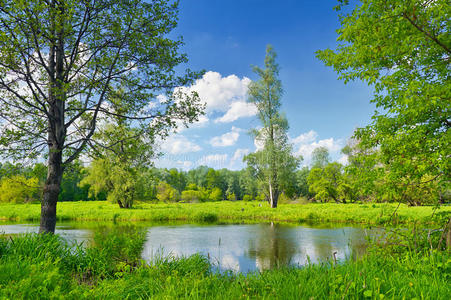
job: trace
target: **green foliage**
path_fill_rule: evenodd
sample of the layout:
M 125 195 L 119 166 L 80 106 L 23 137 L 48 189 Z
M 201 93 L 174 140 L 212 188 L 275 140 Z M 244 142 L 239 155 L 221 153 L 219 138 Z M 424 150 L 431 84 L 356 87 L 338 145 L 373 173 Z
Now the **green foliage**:
M 82 165 L 80 161 L 75 161 L 66 167 L 66 171 L 63 175 L 61 186 L 61 191 L 59 195 L 59 201 L 79 201 L 88 200 L 89 189 L 89 185 L 86 184 L 81 186 L 80 183 L 82 179 L 86 176 L 86 169 Z M 35 166 L 39 166 L 38 164 Z
M 22 175 L 17 175 L 10 177 L 4 177 L 0 179 L 0 202 L 23 203 L 28 202 L 39 199 L 39 192 L 41 191 L 38 180 L 37 178 L 27 178 Z
M 378 110 L 373 117 L 371 124 L 356 131 L 355 136 L 359 143 L 364 159 L 368 154 L 371 161 L 374 157 L 370 152 L 378 153 L 374 166 L 377 170 L 368 176 L 384 179 L 380 183 L 372 181 L 382 189 L 389 199 L 393 196 L 403 199 L 409 194 L 412 186 L 419 187 L 435 179 L 442 192 L 450 189 L 449 181 L 451 152 L 450 122 L 449 117 L 451 110 L 451 87 L 449 61 L 451 53 L 449 27 L 449 2 L 445 0 L 433 1 L 377 1 L 363 1 L 351 11 L 340 16 L 341 28 L 337 31 L 339 44 L 335 50 L 329 49 L 317 52 L 318 57 L 327 65 L 333 67 L 345 82 L 358 79 L 366 82 L 374 87 L 375 93 L 372 102 L 376 104 Z
M 227 193 L 227 200 L 229 201 L 233 201 L 237 200 L 236 197 L 237 196 L 233 193 L 229 193 L 228 195 Z
M 182 191 L 181 198 L 182 201 L 185 202 L 190 203 L 203 202 L 205 197 L 204 198 L 204 194 L 202 191 L 194 190 L 184 190 L 186 191 Z
M 345 176 L 342 171 L 342 165 L 335 162 L 327 164 L 324 168 L 313 168 L 310 172 L 307 179 L 309 186 L 309 191 L 314 194 L 317 199 L 327 202 L 327 201 L 332 200 L 336 202 L 341 202 L 346 203 L 346 200 L 354 200 L 351 196 L 351 187 L 347 184 Z
M 0 116 L 0 156 L 11 157 L 16 160 L 24 158 L 44 158 L 47 152 L 48 177 L 43 190 L 41 232 L 55 232 L 56 208 L 64 169 L 82 154 L 90 152 L 96 155 L 107 149 L 115 153 L 128 153 L 138 140 L 153 142 L 156 137 L 165 138 L 180 122 L 186 125 L 197 120 L 204 107 L 196 93 L 186 94 L 178 88 L 190 84 L 202 74 L 189 71 L 175 72 L 179 65 L 187 62 L 187 56 L 180 52 L 183 38 L 170 39 L 169 34 L 177 26 L 178 2 L 166 0 L 137 1 L 53 1 L 49 3 L 41 0 L 23 1 L 0 1 L 0 97 L 2 101 L 2 112 Z M 112 177 L 108 179 L 114 188 L 108 196 L 122 207 L 132 207 L 135 179 L 131 171 L 132 163 L 128 160 L 121 169 L 124 179 Z M 119 159 L 111 159 L 110 166 L 121 163 L 126 154 Z M 165 93 L 166 101 L 157 100 L 157 96 Z M 99 154 L 103 160 L 109 157 L 103 153 Z
M 302 169 L 297 171 L 296 174 L 296 182 L 297 184 L 295 185 L 296 189 L 296 194 L 304 197 L 308 197 L 312 196 L 310 192 L 309 191 L 308 176 L 310 172 L 309 168 L 307 167 L 303 167 Z
M 135 186 L 137 181 L 136 173 L 130 166 L 126 166 L 119 161 L 113 161 L 105 159 L 97 159 L 91 163 L 91 165 L 88 169 L 88 175 L 80 182 L 80 186 L 84 186 L 89 185 L 89 193 L 90 197 L 95 198 L 100 194 L 105 193 L 107 194 L 107 200 L 113 203 L 117 203 L 122 208 L 128 208 L 132 207 L 136 194 Z
M 179 199 L 179 195 L 177 190 L 167 183 L 163 181 L 161 181 L 157 186 L 157 192 L 156 196 L 159 201 L 162 202 L 177 202 Z
M 210 192 L 209 196 L 209 200 L 212 201 L 219 201 L 223 200 L 223 197 L 221 189 L 217 187 L 214 187 Z
M 382 156 L 380 151 L 376 149 L 368 149 L 362 146 L 360 142 L 352 139 L 342 151 L 344 154 L 348 155 L 349 164 L 345 167 L 346 185 L 344 190 L 349 195 L 348 198 L 364 201 L 383 202 L 396 202 L 409 203 L 410 205 L 435 204 L 439 201 L 443 203 L 450 200 L 446 192 L 450 190 L 449 184 L 427 173 L 417 180 L 414 179 L 410 176 L 399 178 L 393 172 L 392 168 L 386 165 L 383 161 Z
M 330 158 L 328 149 L 325 147 L 318 147 L 313 150 L 312 155 L 312 168 L 323 168 L 330 162 Z
M 289 143 L 287 134 L 288 126 L 288 122 L 284 115 L 279 112 L 281 105 L 280 100 L 283 92 L 281 82 L 278 78 L 279 72 L 279 67 L 275 61 L 276 54 L 271 45 L 268 45 L 266 50 L 265 63 L 265 70 L 255 66 L 252 70 L 261 78 L 257 81 L 253 81 L 249 84 L 248 91 L 249 96 L 248 101 L 257 107 L 258 115 L 263 127 L 259 130 L 254 130 L 255 139 L 262 145 L 262 150 L 247 155 L 244 159 L 247 163 L 251 173 L 258 179 L 261 189 L 266 195 L 267 200 L 273 208 L 277 207 L 278 198 L 281 192 L 288 189 L 290 185 L 290 179 L 294 178 L 294 173 L 300 163 L 300 159 L 292 155 L 292 147 Z
M 246 202 L 254 200 L 252 199 L 254 198 L 250 195 L 246 195 L 248 194 L 244 195 L 242 200 Z

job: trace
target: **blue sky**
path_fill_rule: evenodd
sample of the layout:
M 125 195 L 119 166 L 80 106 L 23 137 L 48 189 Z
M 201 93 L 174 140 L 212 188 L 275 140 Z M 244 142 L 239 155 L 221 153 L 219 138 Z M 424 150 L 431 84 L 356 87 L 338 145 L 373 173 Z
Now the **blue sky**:
M 337 13 L 333 9 L 337 0 L 306 1 L 300 0 L 265 1 L 261 0 L 182 0 L 180 4 L 179 25 L 173 34 L 183 36 L 185 43 L 184 50 L 189 56 L 188 67 L 195 70 L 206 70 L 204 77 L 186 90 L 197 90 L 207 106 L 207 113 L 200 122 L 187 129 L 182 129 L 163 143 L 161 150 L 167 154 L 156 162 L 156 166 L 188 169 L 203 165 L 219 168 L 242 169 L 242 156 L 256 150 L 253 139 L 248 133 L 249 129 L 259 126 L 254 109 L 246 103 L 246 87 L 250 80 L 258 79 L 251 69 L 252 65 L 263 66 L 266 44 L 272 44 L 278 55 L 277 60 L 281 68 L 280 76 L 284 90 L 282 106 L 290 124 L 289 135 L 292 140 L 294 153 L 304 157 L 304 165 L 309 165 L 311 152 L 317 146 L 327 146 L 334 160 L 345 161 L 340 151 L 355 128 L 368 124 L 375 109 L 374 105 L 370 104 L 372 89 L 361 82 L 344 83 L 338 80 L 335 72 L 316 58 L 314 52 L 320 49 L 335 48 L 339 22 Z

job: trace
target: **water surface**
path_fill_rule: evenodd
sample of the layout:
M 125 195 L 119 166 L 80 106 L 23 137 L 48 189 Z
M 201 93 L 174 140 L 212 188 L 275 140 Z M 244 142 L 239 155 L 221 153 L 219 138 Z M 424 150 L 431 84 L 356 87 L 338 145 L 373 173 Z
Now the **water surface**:
M 143 259 L 149 262 L 158 256 L 171 256 L 175 257 L 188 256 L 198 253 L 208 256 L 215 267 L 221 271 L 229 270 L 236 272 L 262 271 L 285 265 L 303 266 L 309 263 L 316 263 L 335 260 L 342 261 L 348 259 L 353 255 L 359 256 L 365 252 L 367 235 L 373 233 L 366 229 L 358 227 L 335 227 L 323 228 L 304 225 L 294 225 L 267 223 L 261 224 L 247 224 L 207 225 L 191 224 L 175 225 L 149 224 L 141 223 L 136 226 L 145 226 L 147 234 L 142 254 Z M 56 228 L 56 233 L 71 243 L 76 242 L 83 242 L 86 246 L 91 241 L 96 230 L 104 228 L 105 224 L 100 225 L 83 223 L 60 224 Z M 6 224 L 0 226 L 0 233 L 13 234 L 29 232 L 38 232 L 39 224 Z M 122 226 L 109 223 L 108 226 Z

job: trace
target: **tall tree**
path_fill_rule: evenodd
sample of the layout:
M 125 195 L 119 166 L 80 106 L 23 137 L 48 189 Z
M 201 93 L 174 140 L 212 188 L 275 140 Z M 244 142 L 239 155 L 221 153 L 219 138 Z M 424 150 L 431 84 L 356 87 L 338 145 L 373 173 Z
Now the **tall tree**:
M 322 146 L 323 147 L 318 147 L 313 150 L 312 155 L 312 168 L 323 168 L 330 162 L 330 158 L 328 149 L 327 148 Z
M 174 70 L 176 66 L 187 61 L 186 55 L 179 53 L 181 39 L 174 40 L 166 37 L 177 24 L 178 2 L 167 0 L 94 1 L 82 0 L 42 0 L 18 1 L 0 0 L 0 104 L 0 153 L 5 156 L 19 158 L 28 156 L 34 158 L 47 149 L 48 153 L 48 172 L 42 199 L 40 232 L 54 232 L 56 220 L 56 208 L 62 176 L 65 166 L 76 159 L 82 152 L 93 146 L 99 146 L 94 136 L 100 116 L 107 122 L 112 116 L 133 120 L 138 133 L 159 134 L 164 136 L 179 118 L 187 123 L 195 120 L 199 112 L 198 99 L 195 95 L 173 95 L 172 90 L 176 87 L 188 84 L 198 75 L 188 70 L 185 75 L 177 76 Z M 123 111 L 119 113 L 111 109 L 120 89 Z M 156 100 L 156 96 L 166 90 L 167 99 Z
M 276 209 L 279 196 L 283 189 L 284 184 L 290 176 L 294 178 L 294 173 L 299 165 L 300 160 L 292 155 L 292 148 L 288 141 L 287 131 L 288 129 L 288 122 L 284 115 L 280 113 L 280 108 L 281 104 L 280 100 L 283 93 L 281 82 L 278 78 L 279 72 L 279 67 L 275 60 L 277 55 L 269 44 L 266 49 L 265 66 L 264 70 L 256 66 L 252 69 L 261 78 L 257 81 L 254 81 L 249 84 L 248 91 L 248 101 L 256 106 L 258 112 L 258 116 L 263 126 L 261 129 L 252 131 L 256 140 L 263 146 L 262 150 L 249 154 L 244 158 L 256 177 L 258 177 L 271 207 Z
M 333 67 L 345 82 L 357 79 L 363 80 L 374 87 L 375 93 L 373 100 L 379 110 L 374 116 L 371 124 L 358 130 L 355 136 L 360 142 L 360 147 L 380 150 L 380 162 L 386 166 L 390 175 L 388 179 L 395 185 L 403 185 L 399 188 L 405 192 L 412 186 L 419 186 L 433 180 L 439 180 L 449 188 L 451 165 L 451 138 L 450 134 L 451 96 L 450 60 L 451 52 L 450 17 L 450 6 L 448 0 L 413 0 L 405 1 L 363 0 L 353 10 L 340 16 L 341 27 L 338 31 L 339 44 L 335 50 L 329 49 L 317 52 L 318 57 L 327 65 Z M 349 1 L 342 0 L 338 10 Z

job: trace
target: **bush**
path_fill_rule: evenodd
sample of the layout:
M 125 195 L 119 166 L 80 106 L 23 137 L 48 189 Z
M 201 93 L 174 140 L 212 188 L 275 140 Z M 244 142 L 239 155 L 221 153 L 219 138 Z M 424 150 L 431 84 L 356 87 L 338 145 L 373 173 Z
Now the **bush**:
M 216 187 L 212 189 L 209 195 L 209 200 L 214 201 L 221 201 L 223 199 L 222 194 L 222 190 Z
M 184 202 L 188 202 L 192 203 L 193 202 L 197 202 L 201 201 L 202 195 L 203 194 L 199 191 L 195 190 L 184 190 L 186 191 L 182 191 L 181 198 L 182 201 Z
M 247 194 L 243 196 L 243 201 L 252 201 L 253 199 L 251 195 L 247 195 Z
M 179 195 L 177 191 L 177 190 L 167 183 L 163 181 L 158 184 L 157 189 L 157 196 L 156 194 L 157 199 L 161 202 L 175 202 L 179 200 Z

